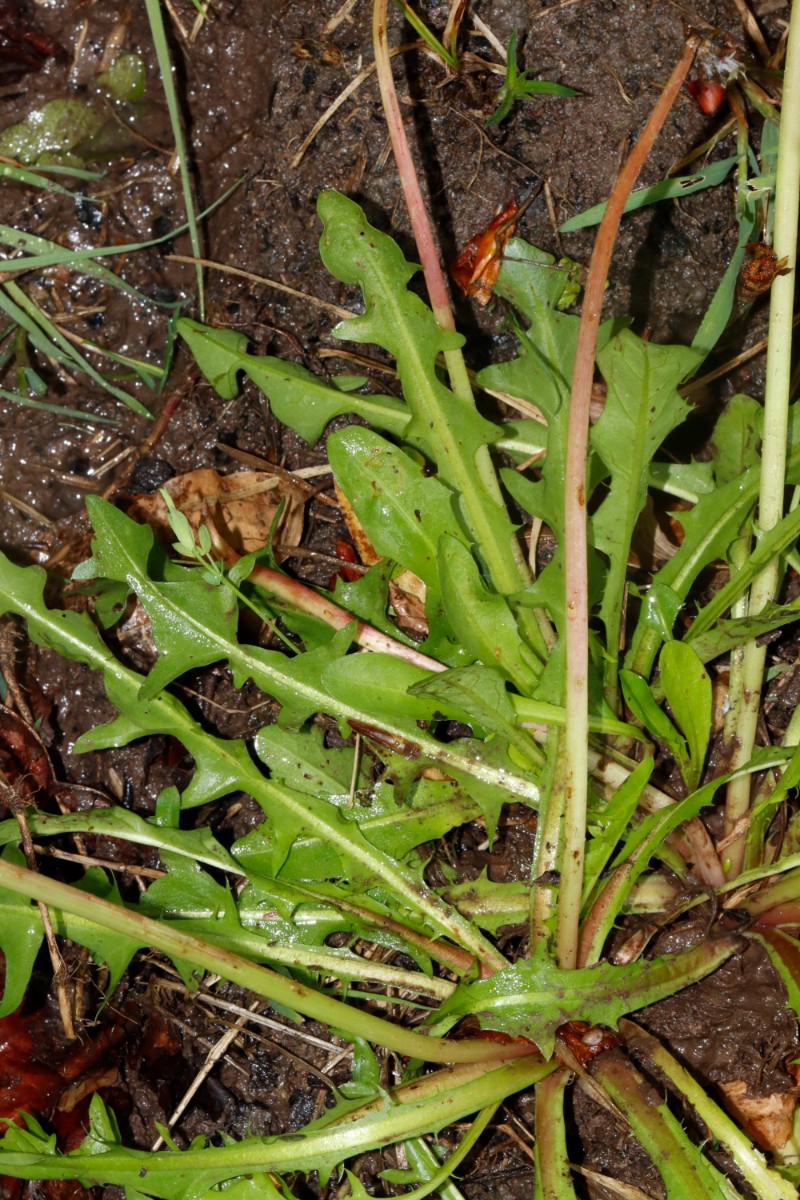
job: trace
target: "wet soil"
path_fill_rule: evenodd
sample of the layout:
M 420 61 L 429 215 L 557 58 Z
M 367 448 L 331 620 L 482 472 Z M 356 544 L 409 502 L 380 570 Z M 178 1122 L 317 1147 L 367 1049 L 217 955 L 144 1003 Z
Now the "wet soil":
M 367 0 L 325 37 L 339 0 L 220 0 L 194 42 L 188 39 L 197 12 L 189 0 L 175 0 L 170 32 L 199 207 L 207 207 L 234 183 L 237 190 L 202 224 L 203 256 L 300 290 L 300 298 L 212 267 L 205 276 L 205 319 L 244 333 L 255 351 L 296 359 L 320 374 L 337 369 L 331 313 L 311 300 L 354 306 L 359 298 L 330 278 L 319 262 L 315 195 L 331 186 L 351 195 L 415 257 L 373 75 L 366 78 L 299 156 L 305 138 L 329 105 L 372 59 Z M 465 24 L 463 71 L 452 78 L 418 49 L 395 58 L 401 102 L 443 255 L 446 261 L 506 203 L 539 178 L 547 187 L 521 221 L 520 234 L 548 251 L 588 261 L 592 231 L 558 235 L 557 223 L 605 197 L 681 48 L 683 9 L 659 0 L 581 0 L 549 7 L 520 0 L 474 0 Z M 230 470 L 244 452 L 292 469 L 325 463 L 324 443 L 310 450 L 271 416 L 266 400 L 248 383 L 234 401 L 224 401 L 200 378 L 178 346 L 160 397 L 134 378 L 119 383 L 156 414 L 171 399 L 179 406 L 154 447 L 138 452 L 151 427 L 82 376 L 35 355 L 49 398 L 88 415 L 86 422 L 0 401 L 0 546 L 17 561 L 48 564 L 63 572 L 85 554 L 83 502 L 89 492 L 151 490 L 171 475 L 207 466 Z M 101 204 L 2 183 L 0 220 L 72 247 L 121 244 L 164 235 L 182 223 L 184 211 L 155 57 L 142 5 L 122 10 L 113 0 L 56 0 L 27 7 L 27 15 L 65 51 L 0 91 L 0 127 L 12 125 L 53 97 L 79 97 L 99 106 L 93 87 L 110 42 L 143 56 L 148 80 L 144 103 L 110 119 L 117 141 L 113 157 L 86 163 L 105 172 L 91 193 Z M 196 1004 L 163 964 L 146 961 L 126 976 L 102 1028 L 114 1027 L 115 1077 L 101 1088 L 132 1144 L 149 1146 L 229 1021 L 212 1003 L 218 994 L 246 1009 L 251 999 L 230 987 Z M 631 215 L 623 222 L 609 283 L 607 313 L 628 314 L 657 341 L 690 340 L 732 252 L 737 236 L 730 185 Z M 753 946 L 711 979 L 642 1013 L 642 1024 L 666 1040 L 709 1086 L 743 1078 L 751 1090 L 789 1091 L 794 1083 L 782 1065 L 797 1049 L 796 1024 L 762 952 Z M 271 1133 L 300 1128 L 321 1112 L 350 1067 L 347 1055 L 328 1031 L 307 1024 L 302 1041 L 263 1006 L 267 1026 L 250 1023 L 194 1097 L 173 1132 L 181 1145 L 197 1134 Z M 149 815 L 164 783 L 185 781 L 192 766 L 167 737 L 92 756 L 71 752 L 80 733 L 112 716 L 100 682 L 82 668 L 19 643 L 15 671 L 42 711 L 44 736 L 60 776 Z M 135 302 L 101 280 L 54 269 L 24 281 L 39 303 L 75 334 L 154 365 L 167 361 L 169 305 L 199 315 L 194 269 L 171 256 L 191 253 L 185 234 L 110 263 L 144 298 Z M 461 1188 L 469 1198 L 530 1195 L 532 1104 L 519 1096 L 463 1169 Z M 660 1197 L 662 1188 L 644 1152 L 580 1090 L 574 1101 L 573 1160 Z M 505 817 L 491 852 L 479 827 L 458 831 L 449 850 L 466 879 L 488 866 L 498 880 L 527 879 L 534 830 L 516 809 Z M 524 67 L 581 91 L 575 98 L 534 97 L 499 126 L 486 127 L 499 83 L 480 60 L 499 61 L 486 29 L 504 46 L 516 28 Z M 226 677 L 207 672 L 196 680 L 198 713 L 230 737 L 252 733 L 270 711 L 254 688 L 235 693 Z M 720 124 L 682 95 L 669 117 L 641 181 L 654 182 Z M 483 310 L 455 296 L 473 367 L 508 356 L 511 343 L 503 306 Z M 290 563 L 298 574 L 327 583 L 335 539 L 343 531 L 328 505 L 309 504 L 303 546 L 312 553 Z M 26 1022 L 56 1039 L 56 1017 L 45 963 L 26 1004 Z M 241 797 L 196 815 L 237 837 L 258 818 L 251 800 Z M 687 15 L 743 39 L 734 0 L 701 0 Z M 757 359 L 709 392 L 708 405 L 736 390 L 759 394 L 763 364 Z M 784 4 L 754 5 L 773 45 L 788 11 Z M 761 337 L 764 317 L 757 311 L 747 328 L 731 334 L 736 349 Z M 441 30 L 449 5 L 419 0 L 419 13 Z M 380 1191 L 383 1156 L 361 1163 L 363 1177 Z M 95 845 L 96 857 L 114 861 L 124 852 L 117 842 Z M 97 978 L 84 998 L 87 1018 L 96 1010 Z M 17 363 L 10 361 L 0 385 L 13 389 Z M 40 1111 L 55 1124 L 64 1119 L 47 1099 Z M 585 1194 L 599 1199 L 611 1193 L 586 1179 Z M 508 945 L 525 942 L 521 930 L 505 930 Z M 156 857 L 137 857 L 138 866 L 157 868 Z M 729 137 L 718 153 L 735 153 Z

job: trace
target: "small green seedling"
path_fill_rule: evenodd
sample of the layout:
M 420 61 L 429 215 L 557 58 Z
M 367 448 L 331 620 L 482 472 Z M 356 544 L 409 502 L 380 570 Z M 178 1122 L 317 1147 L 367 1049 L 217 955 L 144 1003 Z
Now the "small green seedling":
M 529 77 L 528 71 L 519 71 L 516 58 L 517 30 L 512 33 L 508 44 L 506 73 L 505 78 L 497 94 L 498 105 L 486 124 L 499 124 L 507 117 L 516 101 L 528 99 L 532 96 L 544 94 L 567 96 L 573 96 L 581 94 L 566 86 L 551 81 L 535 80 Z

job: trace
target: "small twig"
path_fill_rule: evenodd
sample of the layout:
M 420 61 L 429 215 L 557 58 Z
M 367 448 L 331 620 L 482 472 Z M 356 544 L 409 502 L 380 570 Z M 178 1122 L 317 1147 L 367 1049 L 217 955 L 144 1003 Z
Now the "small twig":
M 310 1033 L 301 1025 L 286 1025 L 252 1008 L 246 1009 L 208 990 L 213 985 L 212 980 L 219 983 L 219 977 L 209 977 L 200 985 L 201 989 L 198 999 L 201 1004 L 212 1008 L 217 1007 L 230 1013 L 243 1016 L 249 1021 L 324 1050 L 329 1053 L 334 1050 L 344 1056 L 352 1055 L 352 1045 L 337 1047 L 332 1043 Z M 180 979 L 177 971 L 168 963 L 160 961 L 155 964 L 165 974 L 174 977 L 158 981 L 157 988 L 187 995 L 187 988 Z
M 165 6 L 182 40 L 186 42 L 189 36 L 187 31 L 176 11 L 172 0 L 164 0 Z
M 216 442 L 216 448 L 230 458 L 261 471 L 274 474 L 278 479 L 282 479 L 301 489 L 309 499 L 314 499 L 338 511 L 340 507 L 335 500 L 307 482 L 308 479 L 320 475 L 333 474 L 328 464 L 298 469 L 291 471 L 262 457 L 240 449 L 223 442 Z
M 377 70 L 374 62 L 363 69 L 342 91 L 325 111 L 313 127 L 290 162 L 290 166 L 294 169 L 298 167 L 309 147 L 316 138 L 318 134 L 344 102 Z M 404 44 L 391 51 L 391 57 L 416 49 L 424 49 L 424 42 L 418 41 Z
M 507 49 L 497 37 L 490 28 L 477 14 L 472 14 L 472 20 L 473 28 L 483 37 L 488 41 L 498 54 L 504 64 L 507 60 Z
M 163 870 L 101 858 L 83 853 L 78 853 L 62 850 L 52 846 L 40 846 L 38 848 L 38 855 L 55 858 L 74 863 L 80 864 L 88 868 L 99 867 L 106 870 L 153 880 L 162 878 L 168 873 Z
M 54 527 L 55 523 L 24 500 L 7 491 L 6 489 L 0 488 L 0 498 L 26 515 L 33 520 L 50 528 Z
M 346 20 L 358 2 L 358 0 L 344 0 L 344 2 L 334 15 L 327 22 L 320 32 L 320 36 L 322 40 L 329 38 L 342 22 Z
M 543 19 L 564 8 L 577 4 L 587 2 L 587 0 L 558 0 L 558 2 L 544 9 L 530 13 L 529 18 L 532 21 L 537 21 Z
M 756 19 L 744 0 L 733 0 L 740 15 L 744 31 L 755 47 L 762 65 L 767 65 L 771 53 Z
M 685 399 L 694 402 L 693 397 L 696 392 L 701 391 L 709 383 L 725 375 L 764 351 L 768 347 L 769 337 L 764 337 L 745 350 L 725 362 L 718 367 L 704 375 L 679 388 L 679 394 Z M 792 327 L 796 328 L 800 323 L 800 314 L 792 320 Z
M 9 707 L 14 709 L 21 718 L 30 726 L 34 726 L 34 718 L 24 693 L 18 681 L 15 667 L 18 655 L 17 641 L 19 628 L 12 618 L 6 616 L 0 619 L 0 672 L 5 680 L 8 692 L 7 700 Z

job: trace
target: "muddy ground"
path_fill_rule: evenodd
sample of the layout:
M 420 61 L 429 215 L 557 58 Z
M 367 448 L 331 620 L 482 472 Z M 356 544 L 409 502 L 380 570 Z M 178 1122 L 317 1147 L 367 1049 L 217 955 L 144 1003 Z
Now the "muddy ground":
M 558 235 L 557 223 L 605 197 L 682 46 L 684 17 L 709 23 L 743 41 L 740 18 L 733 0 L 684 7 L 659 0 L 580 0 L 548 6 L 523 0 L 472 0 L 462 36 L 464 68 L 456 77 L 416 49 L 394 59 L 401 99 L 443 256 L 447 261 L 497 210 L 537 179 L 547 186 L 523 217 L 519 233 L 544 249 L 588 262 L 592 232 Z M 203 224 L 203 255 L 333 304 L 354 304 L 358 298 L 330 278 L 318 260 L 317 192 L 331 186 L 351 195 L 415 257 L 373 76 L 366 79 L 297 158 L 309 131 L 345 86 L 371 61 L 369 4 L 360 0 L 329 35 L 325 26 L 340 10 L 339 0 L 220 0 L 194 42 L 189 38 L 197 11 L 188 0 L 175 0 L 168 22 L 200 208 L 238 181 L 237 191 Z M 266 400 L 249 384 L 234 401 L 221 401 L 178 349 L 160 398 L 134 380 L 122 384 L 156 414 L 172 398 L 181 402 L 154 449 L 138 455 L 150 427 L 80 376 L 36 356 L 50 399 L 115 423 L 82 422 L 0 401 L 0 546 L 18 562 L 52 564 L 64 572 L 83 555 L 83 501 L 87 492 L 131 493 L 202 465 L 231 469 L 242 451 L 292 469 L 325 463 L 324 444 L 310 450 L 271 416 Z M 65 52 L 0 90 L 0 128 L 18 121 L 52 97 L 89 97 L 110 42 L 145 57 L 146 103 L 109 119 L 117 144 L 94 191 L 101 205 L 2 183 L 0 220 L 72 247 L 144 241 L 179 226 L 184 214 L 166 114 L 143 4 L 123 8 L 111 0 L 54 0 L 26 6 L 25 14 Z M 623 222 L 609 284 L 607 312 L 630 315 L 658 341 L 691 339 L 737 240 L 731 185 L 725 186 L 636 214 Z M 101 1026 L 113 1044 L 114 1076 L 101 1087 L 132 1144 L 152 1145 L 155 1121 L 166 1121 L 224 1026 L 212 1006 L 191 1002 L 164 966 L 148 961 L 127 976 Z M 333 1082 L 347 1077 L 348 1058 L 323 1028 L 306 1042 L 277 1023 L 249 1026 L 195 1095 L 173 1131 L 179 1143 L 223 1129 L 235 1135 L 296 1130 L 323 1109 Z M 796 1029 L 775 979 L 753 949 L 708 980 L 643 1015 L 709 1084 L 745 1077 L 753 1088 L 784 1091 L 792 1084 L 781 1065 L 795 1044 Z M 43 713 L 43 733 L 60 776 L 148 814 L 160 789 L 189 768 L 166 741 L 79 758 L 70 752 L 77 735 L 111 715 L 98 681 L 54 656 L 19 645 L 15 669 Z M 170 256 L 191 253 L 187 237 L 178 235 L 115 265 L 152 303 L 136 303 L 96 280 L 57 270 L 24 281 L 40 303 L 74 332 L 156 365 L 164 361 L 170 305 L 198 315 L 194 270 Z M 337 369 L 329 310 L 219 269 L 205 272 L 207 321 L 246 333 L 254 350 L 293 358 L 320 373 Z M 462 1171 L 462 1189 L 470 1199 L 531 1194 L 531 1103 L 518 1097 Z M 574 1160 L 659 1196 L 661 1185 L 645 1154 L 591 1100 L 579 1094 L 574 1113 Z M 523 66 L 579 90 L 577 98 L 540 97 L 516 107 L 503 125 L 486 127 L 499 81 L 482 60 L 496 61 L 515 29 Z M 655 181 L 721 124 L 682 94 L 648 162 L 643 182 Z M 484 311 L 456 296 L 457 317 L 474 367 L 508 356 L 511 344 L 502 306 Z M 529 814 L 509 813 L 490 857 L 496 877 L 525 878 L 533 842 Z M 226 680 L 207 674 L 195 682 L 207 701 L 229 708 L 223 732 L 242 735 L 264 720 L 256 694 L 233 694 Z M 47 1058 L 75 1054 L 57 1041 L 45 963 L 25 1011 Z M 304 548 L 328 557 L 343 530 L 329 507 L 315 500 L 307 508 Z M 710 407 L 735 390 L 760 395 L 763 361 L 757 358 L 703 397 Z M 232 838 L 256 819 L 244 797 L 233 808 L 198 814 Z M 480 831 L 465 829 L 455 849 L 467 877 L 487 862 Z M 770 0 L 753 7 L 774 46 L 788 14 L 788 4 Z M 289 561 L 298 574 L 328 582 L 331 560 L 309 554 Z M 728 338 L 730 352 L 763 336 L 763 312 Z M 441 30 L 449 5 L 419 0 L 420 15 Z M 387 1164 L 377 1156 L 361 1166 L 367 1185 L 386 1190 L 376 1173 Z M 52 1097 L 41 1105 L 45 1119 L 70 1124 Z M 414 40 L 396 15 L 392 40 Z M 601 1200 L 611 1193 L 586 1181 L 586 1194 Z M 14 388 L 14 360 L 0 384 Z M 113 859 L 120 847 L 107 844 L 97 854 Z M 249 999 L 228 988 L 226 998 L 247 1005 Z M 717 153 L 734 153 L 730 137 Z

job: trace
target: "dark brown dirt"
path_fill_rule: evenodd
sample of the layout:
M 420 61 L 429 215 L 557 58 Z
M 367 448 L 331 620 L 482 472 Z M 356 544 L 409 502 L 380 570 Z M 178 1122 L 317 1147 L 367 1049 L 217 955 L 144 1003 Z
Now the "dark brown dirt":
M 206 257 L 279 281 L 336 305 L 355 300 L 320 266 L 315 196 L 323 188 L 336 187 L 360 201 L 373 223 L 395 235 L 410 258 L 415 256 L 373 76 L 366 80 L 320 132 L 296 168 L 290 162 L 319 116 L 371 58 L 367 0 L 322 44 L 322 28 L 340 6 L 336 0 L 222 0 L 192 45 L 169 26 L 201 208 L 238 180 L 238 190 L 202 227 Z M 473 58 L 455 79 L 418 51 L 395 59 L 401 101 L 445 260 L 533 179 L 546 180 L 558 222 L 605 197 L 682 45 L 682 8 L 656 0 L 593 0 L 549 7 L 520 0 L 482 0 L 469 6 L 503 44 L 519 29 L 521 61 L 533 72 L 580 89 L 580 97 L 520 103 L 502 126 L 485 129 L 498 81 Z M 131 118 L 97 191 L 103 206 L 0 184 L 0 220 L 72 246 L 124 243 L 161 235 L 182 222 L 183 207 L 155 60 L 142 5 L 122 10 L 114 0 L 56 0 L 28 8 L 41 29 L 65 47 L 66 56 L 2 90 L 0 126 L 12 125 L 51 97 L 89 95 L 111 33 L 147 64 L 147 101 Z M 53 400 L 116 423 L 79 422 L 0 401 L 0 546 L 19 562 L 77 561 L 84 494 L 112 486 L 149 427 L 90 383 L 37 359 Z M 658 341 L 690 340 L 730 256 L 736 235 L 731 187 L 725 186 L 624 219 L 610 280 L 607 312 L 630 315 Z M 796 1048 L 796 1028 L 774 975 L 755 946 L 711 980 L 649 1010 L 642 1019 L 711 1084 L 745 1078 L 754 1087 L 789 1088 L 783 1062 Z M 302 1042 L 274 1027 L 251 1026 L 198 1092 L 175 1131 L 182 1145 L 198 1133 L 270 1133 L 299 1128 L 321 1112 L 349 1064 L 325 1029 L 308 1028 L 319 1042 Z M 113 1009 L 128 1020 L 120 1044 L 118 1081 L 105 1092 L 133 1144 L 148 1146 L 224 1028 L 215 1010 L 190 1003 L 163 969 L 146 964 L 125 982 Z M 112 715 L 98 680 L 52 654 L 21 649 L 18 668 L 41 688 L 49 744 L 59 773 L 141 812 L 151 813 L 159 790 L 191 768 L 167 738 L 96 756 L 71 753 L 78 734 Z M 310 451 L 270 415 L 266 400 L 249 385 L 230 403 L 190 375 L 180 350 L 164 392 L 181 391 L 179 410 L 128 488 L 156 486 L 170 475 L 203 466 L 231 467 L 226 445 L 294 468 L 325 462 L 324 445 Z M 246 333 L 254 350 L 291 357 L 324 374 L 332 317 L 321 307 L 213 269 L 206 274 L 206 320 Z M 133 302 L 99 281 L 52 271 L 25 283 L 49 312 L 69 315 L 69 329 L 115 350 L 156 363 L 164 360 L 166 341 L 165 309 Z M 530 1194 L 532 1105 L 522 1096 L 464 1169 L 462 1189 L 472 1200 Z M 580 1093 L 574 1105 L 573 1158 L 659 1197 L 661 1186 L 641 1148 Z M 111 265 L 155 303 L 183 302 L 183 311 L 198 315 L 193 269 L 167 257 L 191 252 L 184 236 Z M 467 878 L 488 865 L 495 879 L 526 878 L 533 831 L 511 813 L 490 856 L 473 829 L 453 838 Z M 671 113 L 641 182 L 654 182 L 717 125 L 684 94 Z M 484 312 L 456 297 L 457 320 L 468 337 L 471 366 L 503 358 L 511 346 L 502 307 Z M 592 232 L 557 236 L 542 194 L 523 217 L 519 233 L 545 249 L 588 261 Z M 235 694 L 226 680 L 206 676 L 197 682 L 204 698 L 240 712 L 223 730 L 240 736 L 265 719 L 253 690 Z M 688 15 L 742 37 L 734 0 L 700 0 Z M 323 506 L 311 504 L 304 545 L 329 553 L 336 528 Z M 720 388 L 759 391 L 762 367 L 758 360 Z M 218 807 L 197 817 L 246 826 L 254 817 L 244 797 L 233 816 Z M 465 48 L 496 62 L 497 53 L 467 17 Z M 441 29 L 449 5 L 418 0 L 422 17 Z M 764 29 L 774 41 L 787 10 L 765 4 Z M 297 572 L 327 582 L 330 564 L 296 559 Z M 156 413 L 163 402 L 134 380 L 122 384 Z M 176 13 L 189 30 L 196 12 L 189 0 L 174 0 Z M 378 1189 L 383 1159 L 363 1164 Z M 762 332 L 758 313 L 745 334 L 752 341 Z M 597 1184 L 585 1183 L 587 1197 L 611 1194 Z M 225 997 L 246 1006 L 249 999 L 229 988 Z M 97 855 L 113 859 L 116 847 L 103 844 Z M 13 388 L 13 365 L 0 385 Z

